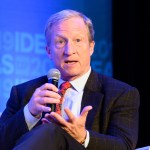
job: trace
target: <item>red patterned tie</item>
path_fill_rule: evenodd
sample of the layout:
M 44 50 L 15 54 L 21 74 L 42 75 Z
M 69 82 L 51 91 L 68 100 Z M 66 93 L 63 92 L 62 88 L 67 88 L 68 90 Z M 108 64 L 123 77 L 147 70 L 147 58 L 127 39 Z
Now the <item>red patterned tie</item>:
M 64 95 L 67 89 L 71 87 L 71 86 L 70 82 L 65 82 L 61 84 L 60 87 L 59 93 L 61 96 L 60 103 L 57 103 L 56 106 L 56 112 L 61 115 L 61 108 L 63 100 Z

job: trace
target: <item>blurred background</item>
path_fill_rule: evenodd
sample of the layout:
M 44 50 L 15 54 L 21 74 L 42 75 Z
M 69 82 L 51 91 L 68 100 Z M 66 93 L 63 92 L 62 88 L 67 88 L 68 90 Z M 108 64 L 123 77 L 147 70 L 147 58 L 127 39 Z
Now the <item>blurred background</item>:
M 51 67 L 51 63 L 46 54 L 45 47 L 44 28 L 47 20 L 51 14 L 64 9 L 73 9 L 82 12 L 90 18 L 93 22 L 95 33 L 95 43 L 96 41 L 95 51 L 93 55 L 91 64 L 94 70 L 100 73 L 110 76 L 128 83 L 129 84 L 138 88 L 140 92 L 141 97 L 139 128 L 139 138 L 137 147 L 140 147 L 150 145 L 149 135 L 150 133 L 150 123 L 149 119 L 150 109 L 150 97 L 148 93 L 149 87 L 148 59 L 149 41 L 148 41 L 150 32 L 148 21 L 150 14 L 149 5 L 142 1 L 142 3 L 132 0 L 121 1 L 103 0 L 95 1 L 97 0 L 83 0 L 77 1 L 63 0 L 65 1 L 57 0 L 54 1 L 50 0 L 34 0 L 32 1 L 28 0 L 24 1 L 18 0 L 1 0 L 0 5 L 0 80 L 0 113 L 5 109 L 7 100 L 8 100 L 10 92 L 12 86 L 46 74 Z
M 65 9 L 74 9 L 82 12 L 92 19 L 96 33 L 95 36 L 96 45 L 94 54 L 92 57 L 92 62 L 91 64 L 96 71 L 112 76 L 112 19 L 112 9 L 111 0 L 101 0 L 97 2 L 81 0 L 77 1 L 63 0 L 65 1 L 58 0 L 54 1 L 50 0 L 46 0 L 44 1 L 40 0 L 32 1 L 28 0 L 24 1 L 16 0 L 12 1 L 8 0 L 2 0 L 0 3 L 0 76 L 1 80 L 0 89 L 1 92 L 0 97 L 1 103 L 0 107 L 0 111 L 3 111 L 4 109 L 10 93 L 11 87 L 16 84 L 21 83 L 34 78 L 47 74 L 48 70 L 52 67 L 52 65 L 46 53 L 45 48 L 45 43 L 44 30 L 46 22 L 50 15 L 58 11 Z

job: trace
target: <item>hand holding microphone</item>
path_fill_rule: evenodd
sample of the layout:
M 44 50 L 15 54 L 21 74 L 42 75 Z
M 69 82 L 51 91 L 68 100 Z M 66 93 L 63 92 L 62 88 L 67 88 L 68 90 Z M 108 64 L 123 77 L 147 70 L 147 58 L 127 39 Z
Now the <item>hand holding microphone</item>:
M 58 83 L 58 81 L 60 77 L 60 73 L 59 70 L 55 69 L 50 69 L 47 75 L 48 79 L 48 83 L 46 83 L 38 88 L 36 89 L 31 98 L 28 104 L 28 106 L 30 113 L 34 116 L 36 116 L 42 113 L 43 112 L 47 112 L 54 111 L 55 107 L 55 104 L 60 102 L 60 100 L 61 96 L 57 93 L 58 91 L 58 87 L 57 89 Z M 50 108 L 52 107 L 52 109 Z M 50 106 L 51 104 L 51 107 Z

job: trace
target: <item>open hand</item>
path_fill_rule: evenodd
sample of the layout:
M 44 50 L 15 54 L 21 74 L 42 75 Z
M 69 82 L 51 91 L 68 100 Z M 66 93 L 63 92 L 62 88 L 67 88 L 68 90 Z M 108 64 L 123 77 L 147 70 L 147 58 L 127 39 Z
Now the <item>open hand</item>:
M 61 116 L 55 112 L 51 112 L 50 114 L 46 114 L 45 116 L 46 117 L 42 119 L 42 122 L 45 123 L 53 122 L 60 125 L 63 129 L 79 142 L 83 141 L 86 137 L 86 130 L 85 126 L 86 120 L 88 113 L 92 108 L 92 106 L 87 106 L 85 107 L 84 107 L 81 113 L 78 117 L 74 116 L 70 109 L 69 108 L 65 108 L 64 110 L 67 115 L 69 119 L 67 120 L 66 120 Z

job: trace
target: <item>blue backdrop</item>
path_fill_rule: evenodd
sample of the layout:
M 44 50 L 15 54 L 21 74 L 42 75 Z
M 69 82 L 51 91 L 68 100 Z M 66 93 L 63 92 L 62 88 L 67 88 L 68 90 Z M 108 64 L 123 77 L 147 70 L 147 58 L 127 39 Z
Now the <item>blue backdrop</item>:
M 47 74 L 47 72 L 51 67 L 50 61 L 46 55 L 45 48 L 44 30 L 45 24 L 47 20 L 51 14 L 64 9 L 74 9 L 82 12 L 86 15 L 92 19 L 96 33 L 95 38 L 96 43 L 94 55 L 92 57 L 92 62 L 91 64 L 94 69 L 99 72 L 111 76 L 112 74 L 112 63 L 111 58 L 112 48 L 111 50 L 112 41 L 111 37 L 112 32 L 111 28 L 112 24 L 111 19 L 111 0 L 81 0 L 77 1 L 77 0 L 72 1 L 68 0 L 54 0 L 56 1 L 48 0 L 12 0 L 1 0 L 0 5 L 0 112 L 2 112 L 5 108 L 6 103 L 9 97 L 11 87 L 16 84 Z

